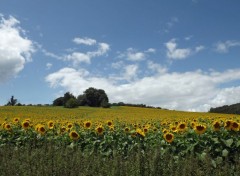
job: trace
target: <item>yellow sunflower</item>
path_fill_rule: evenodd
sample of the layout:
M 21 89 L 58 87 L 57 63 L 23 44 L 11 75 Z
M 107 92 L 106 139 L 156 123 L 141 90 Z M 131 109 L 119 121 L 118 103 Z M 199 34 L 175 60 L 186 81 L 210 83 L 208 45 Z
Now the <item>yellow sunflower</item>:
M 180 122 L 182 123 L 179 123 L 177 127 L 177 131 L 182 132 L 186 131 L 187 127 L 187 126 L 185 122 Z
M 113 125 L 113 121 L 112 120 L 108 120 L 107 123 L 108 126 L 112 126 Z
M 238 123 L 234 121 L 233 121 L 231 125 L 231 129 L 235 131 L 239 131 L 239 123 Z
M 4 129 L 8 130 L 9 132 L 11 129 L 11 125 L 7 123 L 4 124 Z
M 84 124 L 84 128 L 89 129 L 90 129 L 92 125 L 91 121 L 85 121 Z
M 103 126 L 99 125 L 100 126 L 97 126 L 95 130 L 96 130 L 97 134 L 102 135 L 104 130 Z
M 129 127 L 125 127 L 124 130 L 126 133 L 129 133 L 130 130 Z
M 22 123 L 22 128 L 26 129 L 25 130 L 29 128 L 30 126 L 30 125 L 29 121 L 25 121 L 23 122 Z
M 164 135 L 164 139 L 169 143 L 173 142 L 174 138 L 174 134 L 170 133 L 165 133 Z
M 48 127 L 49 129 L 53 129 L 54 127 L 54 122 L 53 121 L 49 121 L 48 123 Z
M 199 124 L 194 127 L 196 128 L 194 128 L 196 133 L 199 134 L 203 134 L 206 130 L 207 129 L 205 125 Z
M 79 135 L 76 131 L 72 131 L 69 133 L 69 137 L 73 140 L 75 140 L 75 141 L 79 139 Z
M 225 126 L 224 124 L 225 129 L 230 130 L 231 130 L 232 124 L 232 120 L 228 120 L 226 121 L 225 122 Z
M 38 129 L 38 131 L 41 135 L 45 134 L 46 130 L 44 126 L 45 125 L 39 125 L 37 129 Z
M 221 123 L 218 121 L 214 121 L 212 127 L 213 125 L 213 130 L 215 131 L 219 131 L 221 127 Z

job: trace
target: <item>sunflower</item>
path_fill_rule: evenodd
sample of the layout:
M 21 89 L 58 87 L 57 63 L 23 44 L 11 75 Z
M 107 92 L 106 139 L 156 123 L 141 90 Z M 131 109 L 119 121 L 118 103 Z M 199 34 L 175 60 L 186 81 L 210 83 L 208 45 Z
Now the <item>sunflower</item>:
M 72 123 L 68 123 L 67 126 L 68 129 L 72 129 L 73 128 L 73 124 Z
M 233 121 L 231 125 L 231 129 L 235 131 L 239 131 L 239 123 L 238 123 L 234 121 Z
M 49 129 L 53 129 L 54 127 L 54 122 L 53 121 L 49 121 L 48 123 L 48 127 Z
M 11 129 L 11 125 L 6 123 L 4 125 L 4 129 L 8 130 L 9 132 Z
M 124 131 L 127 133 L 129 133 L 130 130 L 129 127 L 125 127 Z
M 221 127 L 221 125 L 219 121 L 217 121 L 213 122 L 213 126 L 212 124 L 213 127 L 214 132 L 215 131 L 219 131 Z
M 79 139 L 79 135 L 76 131 L 72 131 L 69 133 L 69 137 L 73 140 L 78 140 Z
M 96 132 L 100 135 L 102 135 L 104 130 L 103 126 L 99 125 L 100 126 L 97 126 L 95 130 L 96 130 Z
M 231 130 L 232 122 L 231 120 L 227 120 L 225 123 L 224 127 L 226 128 L 224 129 Z
M 175 126 L 170 126 L 171 131 L 173 132 L 177 132 L 177 127 Z
M 18 123 L 20 119 L 18 118 L 14 118 L 13 121 L 14 123 Z
M 22 124 L 22 128 L 26 129 L 25 130 L 29 128 L 30 126 L 30 125 L 29 121 L 24 121 Z
M 184 122 L 182 122 L 178 124 L 177 129 L 179 132 L 183 132 L 186 131 L 187 127 L 186 123 Z
M 148 132 L 148 128 L 146 127 L 144 127 L 143 130 L 144 133 L 147 133 Z
M 38 131 L 41 135 L 45 134 L 46 130 L 44 126 L 43 125 L 39 125 L 38 127 Z
M 198 134 L 203 134 L 206 130 L 206 126 L 204 125 L 199 124 L 195 126 L 195 132 Z
M 164 128 L 162 131 L 165 135 L 168 131 L 168 130 Z
M 113 121 L 109 120 L 108 119 L 107 124 L 108 126 L 112 126 L 113 125 Z
M 164 135 L 164 139 L 169 143 L 171 143 L 174 139 L 174 135 L 171 133 L 165 133 Z
M 141 137 L 145 137 L 145 133 L 139 128 L 137 129 L 136 130 L 136 134 L 140 135 Z
M 155 127 L 153 127 L 153 131 L 156 132 L 158 129 Z
M 84 128 L 89 129 L 90 129 L 92 125 L 91 121 L 85 121 L 84 124 Z
M 65 130 L 67 130 L 65 126 L 62 126 L 60 129 L 60 133 L 63 133 L 67 131 Z

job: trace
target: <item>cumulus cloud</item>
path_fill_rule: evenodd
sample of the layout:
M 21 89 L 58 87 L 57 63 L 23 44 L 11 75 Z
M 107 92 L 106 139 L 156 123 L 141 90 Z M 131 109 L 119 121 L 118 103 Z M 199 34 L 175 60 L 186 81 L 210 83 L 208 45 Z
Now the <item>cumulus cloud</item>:
M 132 48 L 128 48 L 125 52 L 119 52 L 119 54 L 118 58 L 123 58 L 130 61 L 141 61 L 145 60 L 148 56 L 149 54 L 154 53 L 157 51 L 153 48 L 150 48 L 144 51 L 139 51 L 136 49 Z
M 25 37 L 24 34 L 24 30 L 19 26 L 20 22 L 15 18 L 11 16 L 7 19 L 6 19 L 2 16 L 0 16 L 0 49 L 0 82 L 5 81 L 10 78 L 16 76 L 24 67 L 27 62 L 31 61 L 31 56 L 34 51 L 34 49 L 33 42 Z
M 230 51 L 228 50 L 232 47 L 240 46 L 240 42 L 236 41 L 235 41 L 227 40 L 229 41 L 222 42 L 218 42 L 215 46 L 215 51 L 219 53 L 226 53 Z
M 123 83 L 108 77 L 99 77 L 91 75 L 85 70 L 78 70 L 71 68 L 64 68 L 54 73 L 50 74 L 46 77 L 46 81 L 50 84 L 51 87 L 60 87 L 77 95 L 81 94 L 85 90 L 89 87 L 94 87 L 104 89 L 108 95 L 111 102 L 120 102 L 120 101 L 133 103 L 140 102 L 148 105 L 159 106 L 165 108 L 182 110 L 201 111 L 208 111 L 210 107 L 214 107 L 239 101 L 240 91 L 240 87 L 221 88 L 221 85 L 236 80 L 240 80 L 240 69 L 230 70 L 223 72 L 209 71 L 211 72 L 204 72 L 200 70 L 189 72 L 179 73 L 175 72 L 171 73 L 167 72 L 159 73 L 151 76 L 147 76 L 129 81 Z M 139 68 L 133 65 L 126 68 L 126 73 L 129 71 L 129 75 L 134 76 Z M 150 65 L 154 67 L 154 63 L 150 63 Z M 132 73 L 128 70 L 133 70 Z
M 167 49 L 167 57 L 171 59 L 184 59 L 190 55 L 191 53 L 191 49 L 189 48 L 181 49 L 177 48 L 177 44 L 175 40 L 176 39 L 173 39 L 171 40 L 165 44 L 165 45 Z
M 82 44 L 92 46 L 90 45 L 95 45 L 97 42 L 95 39 L 87 38 L 88 37 L 82 38 L 77 37 L 73 39 L 73 42 L 77 44 Z
M 81 63 L 83 62 L 84 63 L 90 64 L 92 58 L 101 56 L 107 54 L 107 53 L 110 49 L 110 45 L 106 43 L 97 43 L 95 39 L 94 42 L 92 42 L 90 41 L 94 39 L 91 39 L 87 38 L 86 40 L 91 40 L 89 41 L 85 41 L 85 44 L 93 45 L 97 45 L 97 50 L 94 51 L 90 51 L 85 53 L 75 51 L 67 55 L 60 57 L 61 58 L 66 61 L 71 61 L 73 64 L 73 66 L 77 66 Z M 83 44 L 82 38 L 80 41 L 80 38 L 75 38 L 74 40 L 75 44 L 77 40 L 78 44 L 82 42 Z
M 190 48 L 177 48 L 178 44 L 176 43 L 176 39 L 172 39 L 166 43 L 165 44 L 165 45 L 167 49 L 166 54 L 169 59 L 174 59 L 178 60 L 187 58 L 188 57 L 192 54 L 196 53 L 204 49 L 204 46 L 201 45 L 196 47 L 195 50 L 194 50 Z

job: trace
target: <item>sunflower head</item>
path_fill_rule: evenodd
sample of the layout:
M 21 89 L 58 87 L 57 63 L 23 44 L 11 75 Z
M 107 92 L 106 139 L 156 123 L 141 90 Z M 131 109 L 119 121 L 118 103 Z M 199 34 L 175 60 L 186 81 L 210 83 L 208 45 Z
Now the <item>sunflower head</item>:
M 203 134 L 206 130 L 206 126 L 204 125 L 199 124 L 195 126 L 195 132 L 198 134 Z
M 89 129 L 90 129 L 92 125 L 91 121 L 85 121 L 84 124 L 84 128 Z
M 79 139 L 79 135 L 76 131 L 72 131 L 69 133 L 69 137 L 73 140 L 75 140 L 75 141 Z
M 73 124 L 72 123 L 68 123 L 67 126 L 68 129 L 72 129 L 73 128 Z
M 183 132 L 186 131 L 187 127 L 186 123 L 185 122 L 181 122 L 180 124 L 179 122 L 177 129 L 179 132 Z
M 13 121 L 14 123 L 18 123 L 20 119 L 18 118 L 14 118 Z
M 54 122 L 53 121 L 49 121 L 48 123 L 48 127 L 49 129 L 53 129 L 54 127 Z
M 230 130 L 231 130 L 232 122 L 232 120 L 228 120 L 226 121 L 225 122 L 225 126 L 224 124 L 225 129 Z
M 174 138 L 174 134 L 170 133 L 165 133 L 164 135 L 164 139 L 169 143 L 173 142 Z
M 25 130 L 29 128 L 30 126 L 30 125 L 29 121 L 24 121 L 22 124 L 22 128 L 26 129 Z
M 9 132 L 11 129 L 11 125 L 7 123 L 4 124 L 4 129 L 8 130 Z
M 129 133 L 130 130 L 129 127 L 125 127 L 124 130 L 126 133 Z
M 215 123 L 214 121 L 212 125 L 213 127 L 214 132 L 215 131 L 219 131 L 221 127 L 221 123 L 219 121 L 215 121 Z
M 98 125 L 100 126 L 97 126 L 95 130 L 96 130 L 97 134 L 102 135 L 104 130 L 103 126 L 102 125 Z
M 112 126 L 113 125 L 113 121 L 112 120 L 108 120 L 107 123 L 108 126 Z
M 38 129 L 38 131 L 41 135 L 45 134 L 46 130 L 44 126 L 43 125 L 39 125 L 37 129 Z
M 231 125 L 231 129 L 234 131 L 239 131 L 239 123 L 238 123 L 234 121 L 233 121 Z

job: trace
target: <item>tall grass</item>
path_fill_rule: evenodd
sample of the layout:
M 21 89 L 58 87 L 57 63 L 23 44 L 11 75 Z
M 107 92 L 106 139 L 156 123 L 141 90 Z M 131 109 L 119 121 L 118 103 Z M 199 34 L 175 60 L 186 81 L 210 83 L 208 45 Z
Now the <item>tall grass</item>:
M 9 146 L 5 145 L 0 148 L 0 176 L 29 175 L 47 175 L 45 176 L 54 175 L 59 175 L 74 176 L 83 175 L 89 176 L 94 175 L 105 176 L 112 175 L 121 176 L 142 175 L 151 176 L 188 175 L 205 175 L 240 175 L 240 165 L 239 156 L 235 156 L 236 158 L 233 163 L 227 158 L 219 165 L 213 165 L 210 155 L 207 155 L 203 160 L 199 159 L 192 154 L 190 154 L 184 157 L 178 157 L 174 156 L 169 152 L 161 153 L 159 148 L 150 149 L 145 151 L 141 150 L 141 147 L 124 156 L 116 153 L 109 157 L 104 157 L 100 154 L 96 152 L 92 153 L 81 152 L 80 148 L 74 147 L 73 148 L 54 144 L 50 142 L 37 147 L 32 147 L 32 145 L 27 145 L 17 148 L 14 146 Z

